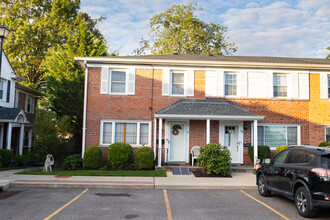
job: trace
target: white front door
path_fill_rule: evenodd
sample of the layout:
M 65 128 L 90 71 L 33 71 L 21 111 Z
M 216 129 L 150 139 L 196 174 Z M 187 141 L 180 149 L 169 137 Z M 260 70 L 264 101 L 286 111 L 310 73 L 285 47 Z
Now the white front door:
M 224 146 L 227 146 L 231 153 L 231 155 L 232 163 L 236 163 L 240 161 L 240 157 L 239 152 L 240 154 L 240 148 L 238 134 L 238 126 L 236 125 L 226 125 L 224 128 L 224 133 L 225 131 L 224 138 Z
M 176 161 L 180 162 L 185 161 L 185 148 L 186 150 L 185 143 L 185 123 L 179 122 L 178 123 L 170 122 L 169 125 L 170 140 L 169 141 L 169 161 Z

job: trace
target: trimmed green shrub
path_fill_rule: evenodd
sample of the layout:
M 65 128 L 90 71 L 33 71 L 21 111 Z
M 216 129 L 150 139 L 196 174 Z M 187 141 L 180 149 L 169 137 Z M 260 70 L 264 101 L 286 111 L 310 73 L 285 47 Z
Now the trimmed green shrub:
M 330 141 L 324 141 L 326 142 L 321 142 L 319 145 L 319 147 L 323 147 L 330 146 Z
M 278 146 L 276 149 L 276 154 L 277 154 L 283 150 L 288 148 L 289 146 L 284 145 L 282 146 Z
M 136 151 L 135 156 L 134 163 L 136 168 L 142 170 L 142 169 L 149 170 L 154 169 L 155 164 L 154 161 L 154 151 L 149 147 L 141 147 Z
M 260 159 L 260 163 L 262 163 L 264 159 L 269 158 L 270 158 L 270 147 L 263 145 L 259 145 L 258 148 L 258 158 Z M 249 146 L 248 153 L 250 158 L 253 163 L 254 161 L 254 146 L 250 147 Z
M 121 168 L 125 167 L 129 165 L 131 160 L 132 160 L 133 151 L 132 146 L 126 143 L 119 142 L 117 143 L 111 144 L 108 149 L 108 161 L 110 166 L 114 168 Z
M 65 169 L 71 169 L 76 170 L 74 169 L 80 168 L 82 167 L 83 161 L 81 155 L 82 154 L 75 154 L 68 156 L 64 161 L 62 165 L 62 168 Z
M 83 163 L 83 167 L 87 169 L 98 169 L 101 167 L 102 163 L 102 152 L 100 147 L 98 146 L 91 146 L 87 148 L 84 155 Z
M 24 166 L 25 162 L 25 157 L 22 155 L 16 155 L 14 159 L 14 162 L 18 165 L 16 166 L 22 167 L 20 166 Z
M 4 167 L 8 167 L 11 161 L 12 157 L 12 152 L 10 150 L 4 149 L 0 149 L 0 161 L 2 162 L 2 166 Z
M 200 154 L 197 161 L 197 165 L 201 167 L 206 174 L 216 174 L 224 176 L 229 176 L 231 173 L 231 161 L 230 152 L 226 146 L 222 146 L 219 144 L 208 144 L 204 146 L 206 147 L 200 149 Z

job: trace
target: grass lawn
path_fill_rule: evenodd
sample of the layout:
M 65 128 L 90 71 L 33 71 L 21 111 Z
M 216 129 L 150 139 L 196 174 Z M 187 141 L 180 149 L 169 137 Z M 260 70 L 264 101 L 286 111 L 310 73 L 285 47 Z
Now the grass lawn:
M 132 176 L 153 177 L 166 177 L 166 171 L 162 170 L 149 170 L 151 171 L 143 170 L 120 170 L 116 171 L 98 170 L 66 170 L 60 171 L 44 172 L 41 170 L 38 170 L 34 171 L 25 171 L 17 173 L 15 174 L 38 175 L 58 175 L 79 176 Z
M 14 170 L 18 169 L 22 169 L 22 167 L 2 167 L 1 169 L 0 167 L 0 171 Z

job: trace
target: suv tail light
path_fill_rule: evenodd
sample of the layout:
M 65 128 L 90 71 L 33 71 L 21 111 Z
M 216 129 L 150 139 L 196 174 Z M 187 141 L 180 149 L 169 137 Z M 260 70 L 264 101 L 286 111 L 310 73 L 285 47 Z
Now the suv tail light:
M 315 173 L 320 177 L 321 181 L 329 181 L 330 175 L 330 171 L 329 169 L 319 168 L 314 168 L 310 171 Z

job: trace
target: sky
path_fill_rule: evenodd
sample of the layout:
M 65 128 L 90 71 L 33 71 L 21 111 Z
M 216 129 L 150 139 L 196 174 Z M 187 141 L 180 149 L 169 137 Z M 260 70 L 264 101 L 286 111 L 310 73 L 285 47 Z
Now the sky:
M 232 55 L 241 56 L 263 56 L 294 57 L 325 58 L 330 51 L 325 48 L 330 47 L 330 0 L 291 0 L 283 1 L 261 0 L 197 0 L 198 6 L 204 10 L 196 12 L 198 18 L 205 22 L 215 22 L 228 27 L 229 42 L 234 42 L 238 48 L 237 52 Z M 119 52 L 119 55 L 131 55 L 134 49 L 138 48 L 141 38 L 149 39 L 149 22 L 153 15 L 163 12 L 175 4 L 180 4 L 189 2 L 190 1 L 163 0 L 81 0 L 81 11 L 86 12 L 93 18 L 105 17 L 106 19 L 100 22 L 97 27 L 101 32 L 107 41 L 110 52 Z

